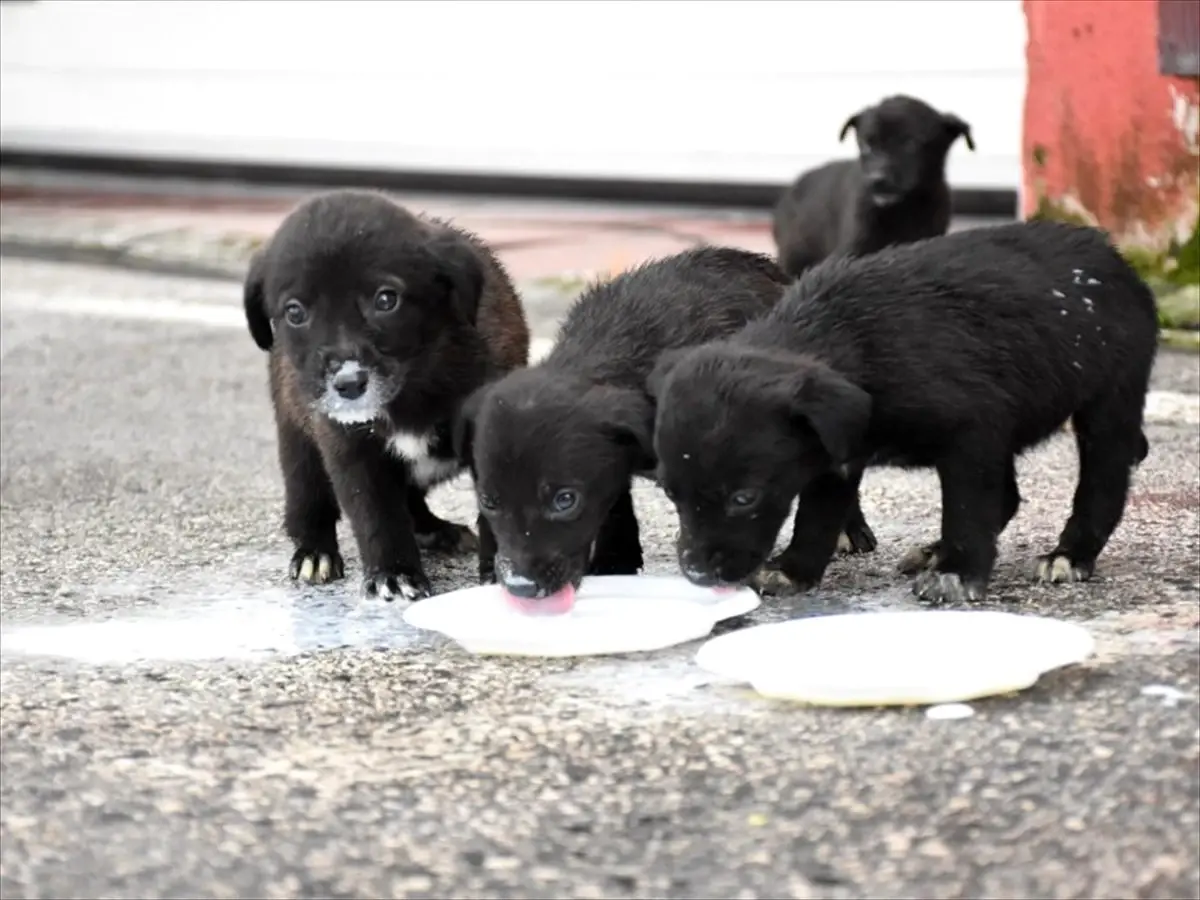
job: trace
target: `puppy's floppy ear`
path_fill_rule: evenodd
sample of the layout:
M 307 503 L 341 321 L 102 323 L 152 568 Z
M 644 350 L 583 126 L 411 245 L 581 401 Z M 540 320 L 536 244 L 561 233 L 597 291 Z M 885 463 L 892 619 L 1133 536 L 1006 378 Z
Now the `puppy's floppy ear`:
M 830 368 L 822 366 L 802 372 L 791 396 L 792 413 L 805 419 L 816 433 L 825 449 L 836 465 L 852 459 L 859 453 L 869 425 L 872 403 L 870 395 Z
M 847 119 L 843 125 L 839 134 L 839 142 L 843 142 L 848 132 L 852 128 L 857 130 L 860 117 L 865 110 L 861 110 L 856 113 Z
M 968 147 L 972 152 L 975 151 L 975 146 L 971 132 L 971 128 L 969 124 L 954 114 L 948 113 L 944 113 L 942 118 L 951 143 L 959 137 L 963 137 Z
M 470 324 L 475 324 L 484 284 L 484 272 L 475 250 L 465 238 L 455 234 L 445 234 L 437 238 L 430 248 L 436 260 L 439 278 L 448 285 L 453 295 L 453 304 L 463 319 Z
M 672 348 L 661 353 L 647 380 L 646 390 L 649 396 L 655 400 L 659 398 L 661 390 L 667 376 L 685 353 L 687 348 Z
M 459 461 L 473 472 L 473 442 L 476 418 L 490 386 L 485 384 L 470 394 L 460 407 L 453 420 L 452 439 L 453 452 Z
M 648 465 L 653 459 L 653 429 L 654 409 L 650 399 L 637 390 L 602 385 L 594 387 L 587 391 L 582 400 L 604 424 L 604 428 L 618 444 L 630 450 L 635 467 Z
M 273 346 L 273 331 L 270 317 L 266 308 L 265 285 L 266 268 L 265 251 L 260 249 L 251 257 L 243 288 L 243 304 L 248 326 L 252 337 L 259 348 L 265 351 Z

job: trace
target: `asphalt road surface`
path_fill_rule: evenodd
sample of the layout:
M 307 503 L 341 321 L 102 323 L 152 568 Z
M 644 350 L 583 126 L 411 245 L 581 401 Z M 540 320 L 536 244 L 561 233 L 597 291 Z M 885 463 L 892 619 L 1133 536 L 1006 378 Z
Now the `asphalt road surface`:
M 1200 891 L 1199 439 L 1193 398 L 1164 395 L 1147 429 L 1153 452 L 1138 474 L 1126 518 L 1088 585 L 1040 587 L 1024 578 L 1030 559 L 1051 546 L 1067 514 L 1077 466 L 1069 435 L 1024 458 L 1018 472 L 1026 502 L 1004 539 L 989 606 L 1083 620 L 1099 641 L 1093 660 L 1049 675 L 1025 693 L 973 703 L 973 717 L 936 722 L 917 709 L 834 711 L 777 703 L 707 679 L 689 662 L 698 644 L 627 658 L 553 662 L 481 659 L 404 626 L 399 609 L 349 600 L 359 570 L 351 549 L 349 586 L 301 592 L 283 578 L 290 551 L 279 529 L 281 493 L 262 357 L 242 327 L 237 286 L 6 259 L 2 262 L 0 528 L 4 635 L 41 635 L 42 655 L 4 651 L 0 697 L 0 892 L 5 898 L 42 897 L 846 897 L 1196 897 Z M 881 541 L 873 557 L 836 561 L 817 595 L 766 603 L 750 619 L 763 622 L 813 611 L 915 606 L 893 567 L 903 551 L 938 527 L 938 493 L 934 475 L 876 471 L 867 478 L 863 506 Z M 645 484 L 637 495 L 651 571 L 671 572 L 672 517 L 664 497 Z M 1164 357 L 1155 389 L 1197 393 L 1196 357 Z M 434 509 L 463 522 L 474 507 L 465 481 L 439 491 Z M 470 584 L 472 562 L 432 567 L 439 589 Z M 551 304 L 535 329 L 551 335 Z

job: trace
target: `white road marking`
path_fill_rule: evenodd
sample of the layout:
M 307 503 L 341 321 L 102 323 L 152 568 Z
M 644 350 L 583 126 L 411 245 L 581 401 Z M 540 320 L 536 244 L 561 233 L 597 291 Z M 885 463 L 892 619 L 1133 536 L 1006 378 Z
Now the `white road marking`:
M 47 296 L 44 292 L 8 288 L 0 297 L 0 312 L 15 310 L 46 312 L 79 317 L 91 317 L 135 321 L 170 322 L 198 324 L 221 328 L 246 329 L 247 325 L 242 307 L 233 305 L 190 302 L 166 299 L 144 300 L 99 295 L 73 297 Z M 542 359 L 553 346 L 553 338 L 536 337 L 531 340 L 530 362 Z
M 192 302 L 163 299 L 148 300 L 98 295 L 72 297 L 48 296 L 43 292 L 9 288 L 0 295 L 0 312 L 18 310 L 57 313 L 70 316 L 104 318 L 131 321 L 173 322 L 205 325 L 220 328 L 246 329 L 247 325 L 240 305 Z M 1150 391 L 1146 403 L 1146 417 L 1148 422 L 1179 422 L 1189 424 L 1200 424 L 1200 395 L 1188 392 L 1166 391 Z M 533 337 L 530 349 L 530 363 L 541 361 L 553 346 L 553 338 Z
M 70 316 L 105 318 L 127 320 L 189 323 L 228 328 L 247 329 L 244 311 L 239 306 L 175 301 L 167 299 L 145 300 L 99 296 L 77 297 L 48 296 L 41 292 L 8 289 L 0 297 L 0 311 L 22 310 L 57 313 Z

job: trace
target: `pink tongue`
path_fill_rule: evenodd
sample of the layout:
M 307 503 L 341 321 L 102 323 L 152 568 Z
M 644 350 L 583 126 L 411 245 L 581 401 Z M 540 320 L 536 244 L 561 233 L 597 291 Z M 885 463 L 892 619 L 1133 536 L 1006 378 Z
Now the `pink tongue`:
M 731 594 L 737 591 L 737 587 L 729 585 L 718 585 L 713 587 L 714 592 L 718 594 Z
M 511 607 L 524 614 L 529 615 L 551 616 L 565 614 L 571 611 L 575 602 L 575 588 L 569 584 L 557 592 L 546 597 L 537 599 L 528 599 L 515 596 L 502 589 L 503 597 Z

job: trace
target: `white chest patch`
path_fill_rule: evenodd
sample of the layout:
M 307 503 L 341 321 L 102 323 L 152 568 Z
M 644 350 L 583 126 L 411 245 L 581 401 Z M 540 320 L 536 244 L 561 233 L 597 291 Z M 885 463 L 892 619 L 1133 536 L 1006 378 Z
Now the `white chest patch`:
M 413 479 L 419 486 L 424 488 L 432 486 L 457 474 L 460 468 L 457 461 L 452 459 L 442 459 L 431 455 L 430 446 L 433 439 L 433 434 L 414 434 L 406 432 L 396 432 L 389 438 L 388 445 L 390 452 L 409 463 Z

